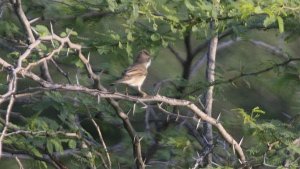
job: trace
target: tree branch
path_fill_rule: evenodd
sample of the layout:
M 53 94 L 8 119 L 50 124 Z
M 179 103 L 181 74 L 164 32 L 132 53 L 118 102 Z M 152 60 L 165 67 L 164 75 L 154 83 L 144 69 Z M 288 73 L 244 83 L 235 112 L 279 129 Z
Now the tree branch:
M 279 67 L 285 66 L 291 63 L 292 62 L 296 61 L 300 61 L 300 58 L 290 58 L 280 63 L 274 64 L 271 66 L 257 71 L 246 73 L 241 72 L 240 74 L 231 78 L 224 80 L 216 80 L 211 83 L 206 85 L 206 87 L 219 85 L 224 84 L 231 83 L 241 78 L 249 76 L 257 76 L 264 73 L 268 72 Z M 192 94 L 198 91 L 198 90 L 203 88 L 203 85 L 201 88 L 197 88 L 193 90 L 192 91 L 185 94 L 185 96 Z
M 193 103 L 189 101 L 185 100 L 180 100 L 158 95 L 154 96 L 143 97 L 139 97 L 121 94 L 122 93 L 114 93 L 106 91 L 100 91 L 95 89 L 91 89 L 81 86 L 77 85 L 61 84 L 56 84 L 48 82 L 42 79 L 36 75 L 23 69 L 23 70 L 18 73 L 22 74 L 21 73 L 25 76 L 37 82 L 44 87 L 50 90 L 54 90 L 73 91 L 85 93 L 96 97 L 114 99 L 120 99 L 129 101 L 134 102 L 154 102 L 158 103 L 162 102 L 174 106 L 180 106 L 185 107 L 189 109 L 199 118 L 211 124 L 217 128 L 223 137 L 228 143 L 232 145 L 237 152 L 242 162 L 245 163 L 246 161 L 242 148 L 238 144 L 233 138 L 216 119 L 212 118 L 207 115 L 202 111 Z M 119 110 L 118 111 L 123 118 L 127 118 L 127 115 Z M 133 141 L 140 143 L 136 138 L 136 135 L 132 135 L 133 133 L 129 133 L 136 139 Z M 140 144 L 135 144 L 137 147 L 137 149 L 140 149 Z M 128 125 L 124 127 L 132 127 L 131 124 L 126 124 Z M 126 123 L 128 119 L 125 119 Z
M 175 49 L 173 49 L 175 48 L 170 45 L 168 45 L 168 48 L 173 54 L 182 66 L 184 63 L 184 61 L 180 55 Z
M 24 12 L 22 8 L 22 4 L 21 0 L 10 0 L 10 2 L 13 6 L 16 14 L 19 20 L 23 26 L 26 32 L 27 36 L 27 37 L 29 44 L 33 44 L 36 40 L 31 29 L 31 25 Z M 46 80 L 52 82 L 52 78 L 51 78 L 47 64 L 47 62 L 42 63 L 44 64 L 40 67 L 42 77 Z
M 213 37 L 212 38 L 209 47 L 209 51 L 207 57 L 207 58 L 206 79 L 208 83 L 215 81 L 215 65 L 217 46 L 218 42 L 218 38 L 219 37 L 215 36 Z M 214 86 L 210 86 L 207 90 L 206 94 L 205 95 L 205 113 L 209 116 L 210 116 L 211 118 L 212 114 L 213 94 Z M 212 128 L 211 124 L 206 123 L 204 126 L 205 126 L 205 134 L 209 145 L 213 145 L 213 137 Z M 210 164 L 212 160 L 212 155 L 210 152 L 208 155 L 208 163 Z
M 68 37 L 62 38 L 54 34 L 50 36 L 41 37 L 24 52 L 21 56 L 18 61 L 18 66 L 14 69 L 18 75 L 28 78 L 38 83 L 42 86 L 48 90 L 74 91 L 88 94 L 94 96 L 98 98 L 105 98 L 112 106 L 116 111 L 118 115 L 122 120 L 125 128 L 132 139 L 133 145 L 134 155 L 136 159 L 136 164 L 138 168 L 145 168 L 145 167 L 141 153 L 140 139 L 131 124 L 128 117 L 120 107 L 115 99 L 127 100 L 127 101 L 144 103 L 148 102 L 152 102 L 159 103 L 163 102 L 170 105 L 177 106 L 181 106 L 186 108 L 192 111 L 198 118 L 210 123 L 218 129 L 220 133 L 229 144 L 236 145 L 232 147 L 234 147 L 238 153 L 240 159 L 244 164 L 246 161 L 246 159 L 241 148 L 233 138 L 233 137 L 229 135 L 222 125 L 215 119 L 206 115 L 204 112 L 191 102 L 186 100 L 180 100 L 166 97 L 158 95 L 154 96 L 142 97 L 138 97 L 126 95 L 120 93 L 116 93 L 108 92 L 100 83 L 100 77 L 94 73 L 88 59 L 82 54 L 81 47 L 80 45 L 72 43 Z M 23 59 L 27 57 L 35 47 L 34 45 L 37 45 L 43 41 L 47 41 L 49 42 L 54 39 L 62 43 L 66 43 L 70 48 L 74 49 L 78 52 L 78 56 L 84 64 L 87 71 L 94 81 L 94 85 L 96 89 L 91 89 L 78 85 L 64 84 L 52 83 L 44 80 L 35 74 L 31 72 L 27 69 L 22 67 L 22 63 Z M 0 62 L 4 67 L 6 69 L 11 69 L 12 65 L 6 62 L 0 58 Z M 7 97 L 2 97 L 1 95 L 0 100 L 4 101 L 8 99 Z

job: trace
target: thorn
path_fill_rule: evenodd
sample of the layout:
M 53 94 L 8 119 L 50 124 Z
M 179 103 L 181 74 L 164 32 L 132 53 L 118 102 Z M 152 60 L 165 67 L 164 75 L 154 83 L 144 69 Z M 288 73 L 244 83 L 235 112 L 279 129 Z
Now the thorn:
M 33 19 L 28 22 L 31 24 L 35 22 L 41 18 L 39 17 L 34 19 Z
M 97 101 L 99 105 L 101 101 L 100 95 L 97 95 Z
M 137 137 L 135 134 L 133 142 L 134 141 L 135 142 L 136 141 L 136 137 Z
M 243 164 L 241 160 L 239 158 L 238 161 L 241 163 L 239 164 Z
M 160 88 L 160 86 L 157 90 L 156 95 L 157 96 L 159 96 Z
M 234 156 L 236 154 L 235 151 L 235 144 L 234 143 L 232 144 Z
M 142 136 L 139 140 L 140 143 L 143 138 Z
M 175 120 L 177 122 L 179 118 L 179 116 L 178 114 Z
M 39 34 L 31 25 L 31 29 L 36 35 L 40 35 Z
M 131 110 L 131 109 L 127 112 L 127 116 L 128 116 Z
M 237 88 L 236 84 L 233 82 L 231 82 L 232 85 Z
M 239 145 L 240 147 L 243 141 L 244 137 L 243 136 L 239 143 Z
M 81 85 L 79 83 L 78 75 L 76 73 L 76 81 L 77 85 Z
M 180 114 L 179 115 L 179 110 L 177 110 L 177 116 L 175 120 L 176 121 L 178 121 Z
M 203 137 L 206 143 L 206 144 L 210 144 L 209 143 L 205 136 Z
M 197 152 L 197 157 L 200 157 L 200 155 L 197 151 L 196 154 Z
M 55 45 L 52 38 L 50 39 L 52 40 L 50 40 L 53 48 L 55 48 Z
M 146 105 L 142 106 L 144 107 L 140 107 L 143 109 L 147 109 L 149 107 Z
M 199 117 L 197 124 L 196 129 L 197 130 L 198 130 L 201 120 Z
M 68 48 L 67 51 L 67 57 L 69 54 L 70 48 Z
M 162 107 L 163 103 L 162 101 L 159 105 L 160 109 Z
M 89 63 L 90 57 L 90 51 L 88 54 L 87 60 Z
M 52 22 L 50 20 L 50 26 L 51 34 L 53 37 L 54 34 Z
M 167 121 L 168 123 L 170 119 L 170 115 L 168 115 L 167 117 Z
M 220 120 L 221 113 L 219 113 L 218 118 L 217 116 L 216 122 L 219 123 L 219 118 Z
M 136 103 L 134 103 L 132 111 L 133 112 L 133 116 L 134 116 L 136 107 Z

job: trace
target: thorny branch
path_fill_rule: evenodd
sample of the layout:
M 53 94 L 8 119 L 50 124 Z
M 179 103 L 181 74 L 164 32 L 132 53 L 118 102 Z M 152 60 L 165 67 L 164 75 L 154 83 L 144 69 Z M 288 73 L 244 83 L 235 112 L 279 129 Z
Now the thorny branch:
M 134 155 L 136 159 L 136 165 L 140 168 L 146 168 L 141 154 L 141 149 L 140 140 L 130 122 L 128 117 L 114 99 L 118 99 L 125 100 L 133 102 L 146 103 L 161 103 L 168 104 L 174 106 L 179 106 L 184 107 L 192 111 L 198 118 L 211 124 L 218 129 L 220 133 L 228 143 L 234 145 L 233 146 L 240 158 L 240 161 L 244 164 L 246 163 L 246 159 L 242 149 L 238 144 L 233 138 L 216 119 L 208 116 L 192 102 L 186 100 L 182 100 L 165 97 L 158 94 L 154 96 L 142 97 L 137 97 L 123 94 L 119 93 L 115 93 L 107 91 L 100 83 L 100 77 L 94 73 L 88 59 L 84 56 L 81 50 L 81 46 L 77 44 L 71 42 L 68 36 L 63 38 L 56 35 L 57 34 L 53 34 L 49 36 L 41 37 L 34 42 L 28 48 L 19 58 L 18 63 L 16 68 L 13 68 L 13 66 L 7 62 L 0 58 L 0 64 L 6 69 L 13 69 L 16 75 L 30 79 L 38 83 L 43 87 L 43 91 L 47 90 L 51 90 L 76 92 L 80 92 L 88 94 L 93 96 L 107 99 L 123 121 L 124 126 L 128 132 L 133 141 L 133 145 Z M 94 81 L 95 90 L 79 85 L 65 84 L 61 84 L 47 81 L 35 74 L 30 71 L 30 69 L 46 61 L 51 60 L 54 54 L 59 52 L 64 46 L 77 50 L 78 56 L 85 65 L 87 71 L 90 76 Z M 54 50 L 46 56 L 39 60 L 25 65 L 22 64 L 24 59 L 26 59 L 39 44 L 45 41 L 50 42 L 54 40 L 60 42 L 60 46 Z M 0 104 L 9 99 L 13 92 L 9 94 L 1 95 L 0 98 Z
M 139 97 L 121 94 L 122 93 L 114 93 L 106 91 L 101 91 L 94 89 L 90 89 L 82 86 L 76 85 L 62 84 L 58 84 L 45 81 L 35 74 L 24 69 L 17 73 L 24 74 L 24 76 L 37 82 L 44 87 L 50 90 L 76 91 L 88 94 L 96 97 L 100 96 L 101 98 L 120 99 L 126 100 L 134 102 L 145 102 L 143 103 L 152 102 L 156 102 L 158 103 L 163 102 L 166 104 L 185 107 L 189 109 L 194 112 L 197 117 L 211 124 L 217 128 L 226 141 L 230 144 L 234 144 L 234 147 L 240 158 L 241 162 L 245 163 L 246 161 L 242 148 L 238 144 L 233 138 L 216 119 L 208 116 L 202 111 L 193 103 L 189 101 L 185 100 L 180 100 L 158 95 L 154 96 L 143 97 Z M 0 58 L 0 63 L 5 63 L 5 65 L 10 65 L 1 59 Z
M 10 2 L 12 5 L 17 16 L 19 20 L 23 26 L 27 35 L 27 39 L 29 44 L 33 44 L 36 40 L 33 34 L 30 21 L 27 18 L 22 8 L 22 1 L 20 0 L 10 0 Z M 41 74 L 44 79 L 52 82 L 52 79 L 50 75 L 48 67 L 47 62 L 43 62 L 43 65 L 40 66 Z

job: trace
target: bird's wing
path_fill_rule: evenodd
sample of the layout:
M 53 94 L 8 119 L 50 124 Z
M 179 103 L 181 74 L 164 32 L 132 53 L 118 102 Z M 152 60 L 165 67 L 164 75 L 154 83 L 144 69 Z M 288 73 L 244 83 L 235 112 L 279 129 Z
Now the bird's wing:
M 137 65 L 133 65 L 126 69 L 123 73 L 123 77 L 127 77 L 126 76 L 128 77 L 137 76 L 146 76 L 147 74 L 147 70 L 144 65 L 140 64 L 135 64 Z

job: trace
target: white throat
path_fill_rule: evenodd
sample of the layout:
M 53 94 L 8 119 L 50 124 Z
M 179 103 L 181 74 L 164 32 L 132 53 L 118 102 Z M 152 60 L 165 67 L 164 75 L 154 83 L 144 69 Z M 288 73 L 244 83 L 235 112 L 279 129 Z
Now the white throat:
M 146 63 L 145 64 L 146 68 L 148 68 L 151 64 L 151 59 Z

